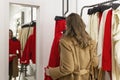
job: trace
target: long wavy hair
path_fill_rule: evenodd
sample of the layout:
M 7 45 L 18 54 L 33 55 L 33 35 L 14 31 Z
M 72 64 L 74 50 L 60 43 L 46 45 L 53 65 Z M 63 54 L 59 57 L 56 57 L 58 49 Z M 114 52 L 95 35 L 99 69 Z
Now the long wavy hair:
M 84 48 L 88 46 L 89 44 L 89 40 L 91 39 L 87 32 L 85 30 L 86 25 L 85 24 L 82 19 L 80 15 L 79 17 L 79 15 L 75 13 L 71 13 L 66 19 L 67 27 L 65 34 L 66 36 L 70 36 L 74 37 L 81 47 L 82 48 Z

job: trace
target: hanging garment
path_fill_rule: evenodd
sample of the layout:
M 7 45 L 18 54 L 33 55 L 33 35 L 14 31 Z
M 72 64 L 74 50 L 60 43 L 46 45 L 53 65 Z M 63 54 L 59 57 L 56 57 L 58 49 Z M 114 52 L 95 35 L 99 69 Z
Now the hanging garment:
M 90 30 L 90 35 L 93 41 L 94 39 L 97 43 L 98 41 L 98 33 L 99 21 L 99 13 L 97 11 L 97 13 L 90 15 L 90 20 L 89 24 Z
M 97 52 L 97 54 L 99 58 L 99 63 L 98 68 L 102 68 L 102 57 L 103 45 L 104 31 L 105 22 L 107 14 L 109 10 L 110 9 L 106 10 L 102 13 L 102 16 L 99 29 L 98 38 Z
M 113 11 L 113 15 L 112 19 L 113 17 L 112 24 L 112 47 L 113 45 L 112 52 L 112 80 L 120 80 L 120 10 L 118 9 L 114 10 Z
M 111 71 L 112 62 L 111 61 L 111 48 L 112 50 L 111 45 L 111 31 L 112 17 L 112 10 L 109 10 L 106 18 L 105 25 L 104 34 L 103 47 L 102 60 L 102 69 L 105 71 Z
M 21 51 L 23 52 L 26 42 L 28 38 L 33 32 L 33 27 L 24 27 L 26 28 L 22 28 L 19 35 L 20 45 L 21 43 Z M 22 54 L 21 55 L 22 57 Z
M 28 64 L 29 64 L 29 60 L 32 60 L 33 64 L 37 63 L 36 62 L 36 27 L 34 27 L 33 35 L 32 33 L 27 40 L 26 44 L 25 45 L 25 46 L 22 57 L 21 58 L 21 63 Z
M 66 28 L 65 27 L 66 23 L 65 19 L 61 19 L 63 20 L 56 20 L 55 29 L 54 39 L 53 42 L 50 54 L 49 60 L 48 67 L 55 67 L 59 66 L 60 62 L 60 58 L 59 45 L 59 41 L 63 33 L 63 32 Z M 45 79 L 43 80 L 52 80 L 51 77 L 45 75 Z

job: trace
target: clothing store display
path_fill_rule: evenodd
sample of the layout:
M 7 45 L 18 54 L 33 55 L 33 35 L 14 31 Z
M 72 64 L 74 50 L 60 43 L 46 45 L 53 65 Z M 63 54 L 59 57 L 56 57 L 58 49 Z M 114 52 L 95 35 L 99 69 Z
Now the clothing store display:
M 14 37 L 11 39 L 9 39 L 9 71 L 8 69 L 9 80 L 13 80 L 13 78 L 15 78 L 14 80 L 35 80 L 39 78 L 40 76 L 40 79 L 49 80 L 120 80 L 120 0 L 107 0 L 106 2 L 100 1 L 101 3 L 96 3 L 100 0 L 93 2 L 98 4 L 85 5 L 89 3 L 90 1 L 87 2 L 83 4 L 80 3 L 75 3 L 78 2 L 82 2 L 77 0 L 74 4 L 82 4 L 75 6 L 71 5 L 70 7 L 69 6 L 68 2 L 69 0 L 66 2 L 63 0 L 62 3 L 62 9 L 63 16 L 57 16 L 55 17 L 55 21 L 54 30 L 51 28 L 54 28 L 48 25 L 52 25 L 52 21 L 48 19 L 45 20 L 46 17 L 52 18 L 55 13 L 59 13 L 61 11 L 55 11 L 55 10 L 59 10 L 59 8 L 55 8 L 54 12 L 47 13 L 47 9 L 49 9 L 47 7 L 51 5 L 46 6 L 45 1 L 43 1 L 43 5 L 40 5 L 44 8 L 40 11 L 43 11 L 42 13 L 39 13 L 39 4 L 31 3 L 27 3 L 31 5 L 31 7 L 26 12 L 27 6 L 26 9 L 20 8 L 22 13 L 16 15 L 13 4 L 10 8 L 11 12 L 10 13 L 10 28 L 14 31 L 8 36 L 10 37 L 10 35 L 14 36 L 17 36 L 17 39 Z M 81 13 L 86 13 L 82 16 L 80 16 L 81 20 L 79 21 L 79 17 L 77 17 L 78 19 L 74 19 L 74 15 L 71 17 L 63 15 L 67 13 L 68 9 L 69 8 L 71 8 L 70 12 L 75 10 L 75 14 L 77 13 L 78 9 L 77 10 L 78 6 L 81 10 Z M 50 42 L 46 43 L 41 43 L 47 41 L 51 41 L 51 38 L 53 38 L 51 44 Z M 38 19 L 37 20 L 37 28 L 36 27 L 36 20 L 34 22 L 33 19 Z M 40 29 L 37 34 L 36 33 L 36 29 L 38 29 L 39 28 Z M 48 16 L 44 15 L 44 11 L 46 13 L 45 14 L 51 14 Z M 39 19 L 39 18 L 42 14 L 43 19 Z M 28 5 L 23 0 L 23 4 Z M 53 35 L 52 36 L 49 32 L 52 31 Z M 25 23 L 29 21 L 31 21 L 30 23 L 24 24 Z M 54 1 L 53 5 L 58 1 Z M 37 17 L 36 17 L 35 13 L 38 13 Z M 85 11 L 82 10 L 86 7 Z M 18 1 L 12 1 L 16 3 Z M 82 9 L 81 6 L 82 5 L 84 5 Z M 47 37 L 46 34 L 50 34 Z M 82 22 L 82 17 L 84 21 Z M 65 30 L 67 32 L 64 34 Z M 49 39 L 50 40 L 46 40 L 44 39 Z M 36 43 L 40 43 L 41 44 L 36 44 Z M 5 53 L 0 53 L 3 54 L 7 54 Z M 7 11 L 7 10 L 3 12 L 3 13 Z M 39 57 L 38 55 L 39 53 L 40 55 Z M 38 22 L 41 21 L 41 23 Z M 48 29 L 49 27 L 50 31 Z M 17 6 L 20 7 L 22 6 Z M 45 25 L 47 24 L 48 26 Z M 5 26 L 0 26 L 3 27 Z M 85 31 L 82 30 L 87 30 Z M 37 55 L 36 54 L 37 51 Z
M 93 24 L 96 23 L 95 19 L 93 18 L 96 13 L 99 13 L 99 17 L 98 34 L 98 39 L 97 48 L 97 52 L 99 59 L 99 67 L 98 65 L 99 70 L 99 74 L 98 79 L 99 80 L 118 80 L 120 79 L 119 77 L 120 73 L 119 68 L 120 70 L 119 66 L 120 62 L 119 58 L 119 54 L 118 53 L 120 52 L 119 49 L 120 44 L 119 43 L 119 38 L 120 40 L 119 35 L 119 18 L 117 14 L 120 14 L 119 12 L 117 13 L 115 12 L 117 12 L 120 5 L 119 3 L 114 3 L 113 4 L 112 1 L 107 1 L 105 2 L 99 4 L 101 5 L 97 4 L 88 6 L 84 6 L 83 8 L 90 7 L 94 7 L 89 9 L 88 8 L 88 13 L 90 17 L 90 23 L 92 23 L 92 27 L 91 24 L 89 24 L 91 33 L 95 33 L 92 35 L 91 36 L 93 40 L 94 38 L 92 37 L 96 35 L 96 33 L 94 32 L 96 28 L 95 29 Z M 103 76 L 99 77 L 101 75 Z M 111 6 L 111 2 L 112 3 L 112 4 Z M 114 2 L 114 0 L 113 1 L 113 3 Z
M 60 65 L 60 58 L 59 45 L 59 41 L 62 35 L 64 30 L 66 29 L 65 24 L 66 26 L 66 22 L 65 18 L 60 18 L 56 17 L 55 29 L 54 38 L 52 45 L 49 59 L 48 66 L 49 67 L 56 67 Z M 43 80 L 52 80 L 51 77 L 45 75 L 45 79 Z

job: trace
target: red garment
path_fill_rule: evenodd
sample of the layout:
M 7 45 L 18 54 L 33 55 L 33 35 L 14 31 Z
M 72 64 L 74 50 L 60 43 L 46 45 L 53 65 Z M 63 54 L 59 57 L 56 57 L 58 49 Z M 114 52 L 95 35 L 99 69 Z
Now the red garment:
M 18 55 L 19 59 L 21 54 L 20 52 L 21 48 L 20 43 L 20 41 L 16 39 L 9 39 L 9 58 L 9 62 L 11 62 L 15 56 L 10 56 L 12 54 L 16 54 L 16 57 Z M 18 50 L 18 54 L 17 53 Z
M 66 23 L 65 19 L 61 20 L 56 20 L 55 29 L 55 34 L 52 46 L 49 59 L 48 67 L 55 67 L 59 66 L 60 62 L 60 58 L 59 47 L 59 41 L 63 33 L 62 33 L 66 28 L 65 27 Z M 52 80 L 51 77 L 49 77 L 45 75 L 45 79 L 43 80 Z
M 103 47 L 102 61 L 102 69 L 106 71 L 111 71 L 112 67 L 111 69 L 112 64 L 111 59 L 111 50 L 112 50 L 111 46 L 112 48 L 111 43 L 111 28 L 112 14 L 112 10 L 110 10 L 107 15 L 106 18 L 105 27 L 104 34 Z
M 99 24 L 100 24 L 102 16 L 102 12 L 99 12 Z
M 34 31 L 32 35 L 31 34 L 27 40 L 23 53 L 22 57 L 21 58 L 21 63 L 28 64 L 29 64 L 29 62 L 30 58 L 35 65 L 36 61 L 36 28 L 34 26 Z

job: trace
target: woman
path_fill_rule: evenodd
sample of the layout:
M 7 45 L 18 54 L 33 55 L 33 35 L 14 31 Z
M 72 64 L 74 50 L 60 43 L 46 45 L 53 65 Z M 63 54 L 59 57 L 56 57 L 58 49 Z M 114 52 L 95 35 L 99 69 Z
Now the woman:
M 45 69 L 46 71 L 46 75 L 50 76 L 53 80 L 57 79 L 60 80 L 90 80 L 90 72 L 91 74 L 90 68 L 91 70 L 91 65 L 95 67 L 98 65 L 98 59 L 96 53 L 96 46 L 95 42 L 91 40 L 90 36 L 88 34 L 85 30 L 85 25 L 82 19 L 79 15 L 75 13 L 71 13 L 67 18 L 66 21 L 67 19 L 67 29 L 65 33 L 61 39 L 60 42 L 60 66 L 58 67 L 52 68 L 50 67 Z
M 18 56 L 20 59 L 20 41 L 18 40 L 14 37 L 13 36 L 13 31 L 11 30 L 9 30 L 9 80 L 12 80 L 12 77 L 14 77 L 14 80 L 16 80 L 16 78 L 18 75 Z

